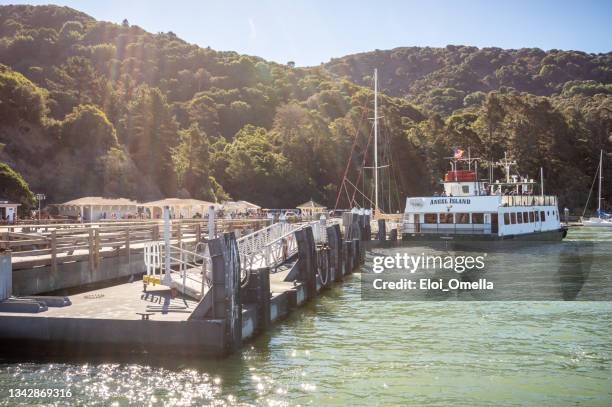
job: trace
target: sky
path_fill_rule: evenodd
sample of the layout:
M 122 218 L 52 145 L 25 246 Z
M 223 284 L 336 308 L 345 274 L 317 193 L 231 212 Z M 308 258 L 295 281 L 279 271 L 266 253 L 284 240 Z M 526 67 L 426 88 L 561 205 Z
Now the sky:
M 84 12 L 99 20 L 121 23 L 125 18 L 132 24 L 154 33 L 171 31 L 186 41 L 218 50 L 230 50 L 261 57 L 281 63 L 293 61 L 299 66 L 313 66 L 347 54 L 406 46 L 422 46 L 443 47 L 448 44 L 484 47 L 493 46 L 505 48 L 537 47 L 547 50 L 551 49 L 578 50 L 595 53 L 612 51 L 612 1 L 564 0 L 551 1 L 547 0 L 474 0 L 454 1 L 432 0 L 373 0 L 369 1 L 321 0 L 226 0 L 222 1 L 194 0 L 100 0 L 58 1 L 53 4 L 69 6 Z M 29 4 L 48 4 L 49 1 L 23 1 Z M 0 4 L 8 4 L 16 2 L 0 0 Z

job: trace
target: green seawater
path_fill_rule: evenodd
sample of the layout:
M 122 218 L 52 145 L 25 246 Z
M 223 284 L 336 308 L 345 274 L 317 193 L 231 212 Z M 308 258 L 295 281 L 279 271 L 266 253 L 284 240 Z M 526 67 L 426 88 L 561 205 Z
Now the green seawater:
M 0 361 L 0 403 L 8 405 L 26 404 L 33 405 L 275 405 L 350 406 L 356 405 L 475 406 L 519 406 L 612 405 L 612 301 L 364 301 L 361 297 L 360 274 L 355 274 L 245 346 L 242 352 L 223 360 L 178 360 L 161 355 L 117 363 L 66 360 L 61 362 Z M 612 270 L 612 231 L 578 228 L 570 230 L 567 242 L 594 242 L 596 246 L 594 264 L 600 270 Z M 73 397 L 65 399 L 8 399 L 10 388 L 58 388 L 71 390 Z M 612 285 L 610 278 L 602 284 Z M 541 273 L 548 272 L 544 264 Z

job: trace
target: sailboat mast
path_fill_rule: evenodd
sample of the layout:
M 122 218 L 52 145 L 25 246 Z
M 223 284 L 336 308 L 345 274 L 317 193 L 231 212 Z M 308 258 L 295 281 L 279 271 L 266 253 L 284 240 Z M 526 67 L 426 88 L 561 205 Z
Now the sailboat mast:
M 378 204 L 378 159 L 378 89 L 378 83 L 377 68 L 374 71 L 374 167 L 375 189 L 375 201 L 374 214 L 376 214 L 378 210 L 379 205 Z
M 601 212 L 601 199 L 602 201 L 601 194 L 602 182 L 603 162 L 603 150 L 601 150 L 600 153 L 599 177 L 598 192 L 598 216 L 600 216 Z

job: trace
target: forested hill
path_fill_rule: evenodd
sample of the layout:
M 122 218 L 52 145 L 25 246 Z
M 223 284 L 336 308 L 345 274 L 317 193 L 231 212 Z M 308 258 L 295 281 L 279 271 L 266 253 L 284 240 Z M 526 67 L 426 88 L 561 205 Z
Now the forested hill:
M 458 109 L 482 99 L 485 93 L 499 90 L 525 92 L 540 96 L 606 93 L 612 94 L 612 53 L 593 54 L 577 51 L 552 50 L 546 51 L 535 48 L 512 50 L 497 48 L 480 48 L 469 46 L 449 45 L 444 48 L 418 47 L 406 47 L 355 54 L 333 59 L 324 66 L 333 74 L 346 77 L 358 84 L 370 84 L 373 69 L 378 67 L 381 88 L 390 95 L 404 97 L 429 109 L 444 114 L 449 114 Z
M 393 190 L 397 210 L 407 194 L 432 193 L 448 164 L 446 158 L 454 146 L 469 147 L 474 155 L 498 158 L 506 151 L 519 162 L 520 173 L 535 177 L 543 165 L 549 191 L 560 195 L 563 205 L 580 208 L 588 192 L 601 147 L 611 152 L 612 106 L 609 54 L 596 56 L 578 53 L 488 50 L 460 47 L 441 50 L 422 48 L 396 59 L 370 56 L 391 55 L 398 50 L 346 57 L 318 67 L 298 68 L 232 52 L 220 52 L 186 43 L 171 32 L 151 34 L 125 20 L 121 25 L 99 21 L 70 8 L 51 6 L 1 6 L 0 11 L 0 162 L 6 163 L 4 176 L 12 179 L 10 188 L 0 184 L 1 197 L 31 202 L 31 194 L 17 194 L 25 180 L 35 192 L 45 192 L 52 203 L 86 195 L 120 196 L 141 200 L 175 196 L 214 200 L 230 197 L 249 200 L 268 207 L 292 207 L 311 198 L 333 206 L 350 152 L 354 152 L 350 173 L 355 183 L 370 133 L 372 90 L 368 77 L 375 66 L 380 70 L 386 94 L 381 95 L 382 130 L 390 144 L 380 150 L 393 162 L 392 173 L 383 175 Z M 611 189 L 612 164 L 606 174 L 606 189 Z M 522 71 L 527 82 L 539 89 L 519 86 Z M 535 68 L 536 62 L 542 66 L 562 66 L 560 73 L 553 68 Z M 510 87 L 512 72 L 516 72 L 514 86 Z M 544 63 L 550 56 L 556 63 Z M 544 74 L 548 79 L 533 79 Z

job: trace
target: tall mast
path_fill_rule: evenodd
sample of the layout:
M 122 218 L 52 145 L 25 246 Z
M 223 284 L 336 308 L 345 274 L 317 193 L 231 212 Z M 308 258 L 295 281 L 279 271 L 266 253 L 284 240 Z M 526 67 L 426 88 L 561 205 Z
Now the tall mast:
M 375 201 L 374 214 L 376 214 L 378 210 L 379 205 L 378 204 L 378 94 L 377 85 L 378 83 L 377 70 L 375 67 L 374 72 L 374 167 L 375 189 Z
M 601 216 L 601 192 L 602 182 L 603 162 L 603 150 L 600 150 L 600 159 L 599 174 L 598 195 L 598 216 Z

